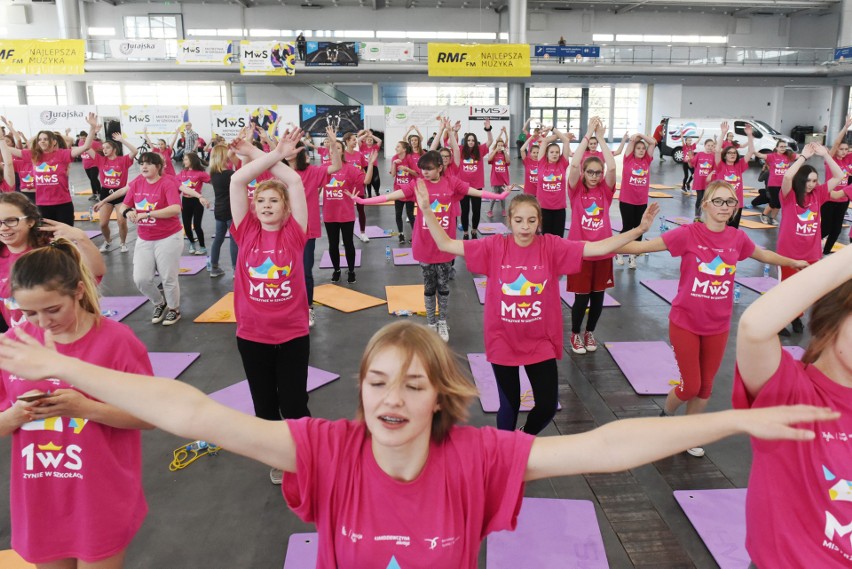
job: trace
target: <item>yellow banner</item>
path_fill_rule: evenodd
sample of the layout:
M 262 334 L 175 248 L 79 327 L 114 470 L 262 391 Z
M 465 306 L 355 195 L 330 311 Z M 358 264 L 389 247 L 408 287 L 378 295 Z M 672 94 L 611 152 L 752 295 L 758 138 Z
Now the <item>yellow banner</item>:
M 84 73 L 85 47 L 85 40 L 72 39 L 70 40 L 0 40 L 0 75 L 16 74 L 41 75 L 67 75 Z
M 493 77 L 497 76 L 510 77 L 527 77 L 531 75 L 530 58 L 530 47 L 526 44 L 464 44 L 428 43 L 428 75 L 441 77 L 464 76 Z

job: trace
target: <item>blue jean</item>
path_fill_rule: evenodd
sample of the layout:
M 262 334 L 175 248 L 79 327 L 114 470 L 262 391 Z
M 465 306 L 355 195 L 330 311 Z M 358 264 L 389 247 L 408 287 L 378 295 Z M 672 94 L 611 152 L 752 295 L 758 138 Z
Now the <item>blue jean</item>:
M 220 250 L 222 246 L 229 228 L 232 222 L 230 219 L 222 221 L 217 219 L 215 235 L 210 252 L 211 265 L 215 267 L 219 267 Z M 232 262 L 232 266 L 236 269 L 236 262 L 238 250 L 238 245 L 232 237 L 230 240 L 230 254 Z
M 303 261 L 308 302 L 309 307 L 312 307 L 314 294 L 314 279 L 312 274 L 312 270 L 314 265 L 315 247 L 316 238 L 307 239 L 304 250 Z

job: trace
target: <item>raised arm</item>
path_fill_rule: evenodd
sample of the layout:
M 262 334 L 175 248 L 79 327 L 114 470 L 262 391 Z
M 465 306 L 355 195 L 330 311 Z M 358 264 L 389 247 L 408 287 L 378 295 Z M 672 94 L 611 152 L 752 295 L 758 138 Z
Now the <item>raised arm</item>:
M 724 149 L 722 148 L 724 144 L 728 130 L 729 130 L 729 126 L 727 121 L 723 121 L 720 126 L 720 137 L 716 144 L 715 153 L 715 163 L 718 164 L 722 162 L 722 157 Z
M 532 119 L 531 120 L 531 117 L 527 119 L 522 127 L 522 132 L 529 138 L 530 134 L 529 129 L 529 125 Z
M 562 151 L 562 155 L 566 160 L 570 161 L 572 157 L 572 153 L 570 148 L 570 144 L 572 135 L 569 133 L 564 133 L 555 128 L 554 127 L 553 132 L 561 141 L 563 146 Z
M 488 147 L 492 146 L 494 139 L 492 132 L 492 128 L 491 123 L 489 118 L 484 121 L 484 128 L 486 132 L 487 141 L 486 143 Z
M 153 143 L 151 140 L 148 134 L 147 127 L 144 127 L 142 135 L 143 139 L 148 146 L 150 152 L 154 147 Z
M 613 156 L 617 156 L 621 155 L 624 150 L 625 146 L 629 140 L 629 133 L 625 132 L 621 140 L 619 145 L 615 151 L 613 151 Z
M 605 180 L 608 186 L 614 190 L 616 183 L 616 165 L 614 157 L 611 150 L 605 141 L 605 129 L 601 121 L 598 119 L 596 127 L 596 136 L 598 140 L 601 151 L 603 153 L 606 167 Z M 647 152 L 651 152 L 652 147 L 649 147 Z
M 464 250 L 463 241 L 455 240 L 450 238 L 435 216 L 431 209 L 428 192 L 424 180 L 420 177 L 416 182 L 416 187 L 415 191 L 419 212 L 427 226 L 436 244 L 441 251 L 453 254 L 459 256 L 464 256 Z
M 781 195 L 786 196 L 792 189 L 792 183 L 795 175 L 808 159 L 814 155 L 814 149 L 812 145 L 808 144 L 802 149 L 802 153 L 796 158 L 786 171 L 783 177 L 781 187 Z
M 70 149 L 72 158 L 76 158 L 80 156 L 91 148 L 95 135 L 99 128 L 98 123 L 98 116 L 94 113 L 88 113 L 86 120 L 90 127 L 89 131 L 86 138 L 83 146 L 73 147 Z
M 810 143 L 813 145 L 814 153 L 822 157 L 829 166 L 831 173 L 831 178 L 825 181 L 829 192 L 833 192 L 838 185 L 846 179 L 846 174 L 839 166 L 830 154 L 829 150 L 824 146 L 817 143 Z
M 587 127 L 586 133 L 580 141 L 571 160 L 567 180 L 569 188 L 575 186 L 581 177 L 582 161 L 583 155 L 587 150 L 589 139 L 594 133 L 596 129 L 599 120 L 598 117 L 591 117 Z
M 138 148 L 127 140 L 120 132 L 115 132 L 112 136 L 113 140 L 122 144 L 129 150 L 128 156 L 131 158 L 135 158 L 138 153 Z
M 753 128 L 748 124 L 744 126 L 744 130 L 747 136 L 747 148 L 746 153 L 743 158 L 747 164 L 753 157 L 757 155 L 754 145 Z
M 832 145 L 830 151 L 830 156 L 835 157 L 839 147 L 845 139 L 849 128 L 852 127 L 852 115 L 849 115 L 844 125 L 839 132 Z
M 239 226 L 249 211 L 249 200 L 246 187 L 249 183 L 266 170 L 276 161 L 276 155 L 264 153 L 264 158 L 260 160 L 252 160 L 245 164 L 232 175 L 229 190 L 232 219 L 235 226 Z M 244 129 L 232 144 L 237 153 L 244 156 L 252 156 L 253 152 L 257 150 L 244 136 L 250 135 L 251 131 Z
M 174 147 L 180 132 L 181 127 L 177 127 L 170 142 L 169 143 L 169 149 L 173 149 Z M 184 152 L 189 152 L 194 151 L 194 149 L 184 148 Z
M 0 138 L 0 157 L 2 157 L 3 165 L 3 179 L 10 188 L 14 190 L 15 184 L 15 174 L 12 154 L 11 149 L 6 143 L 4 138 Z
M 852 247 L 846 247 L 783 281 L 764 294 L 748 307 L 739 322 L 737 336 L 737 365 L 747 390 L 751 396 L 756 396 L 779 367 L 782 348 L 777 333 L 818 300 L 852 278 Z

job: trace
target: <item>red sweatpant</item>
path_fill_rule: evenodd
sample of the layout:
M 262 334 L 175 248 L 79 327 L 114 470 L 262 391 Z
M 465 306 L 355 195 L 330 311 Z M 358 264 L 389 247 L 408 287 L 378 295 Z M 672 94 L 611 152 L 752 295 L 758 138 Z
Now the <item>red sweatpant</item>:
M 675 394 L 680 400 L 686 402 L 696 397 L 708 400 L 711 394 L 715 376 L 722 362 L 729 331 L 713 335 L 699 335 L 678 326 L 670 321 L 669 333 L 671 342 L 682 379 L 681 383 L 676 389 Z

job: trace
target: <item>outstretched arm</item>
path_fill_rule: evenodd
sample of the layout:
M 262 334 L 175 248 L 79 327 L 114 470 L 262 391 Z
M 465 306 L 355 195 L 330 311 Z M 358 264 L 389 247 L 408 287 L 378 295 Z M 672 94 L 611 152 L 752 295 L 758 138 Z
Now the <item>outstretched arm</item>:
M 419 213 L 423 218 L 436 244 L 441 251 L 453 254 L 459 256 L 464 256 L 464 250 L 463 241 L 451 239 L 438 221 L 431 209 L 428 192 L 424 180 L 421 178 L 416 181 L 416 195 Z
M 652 225 L 655 217 L 660 212 L 660 205 L 653 201 L 644 213 L 639 226 L 626 232 L 614 235 L 606 239 L 599 241 L 593 241 L 585 242 L 583 253 L 583 257 L 595 257 L 609 254 L 614 252 L 636 240 L 640 236 L 646 232 Z

